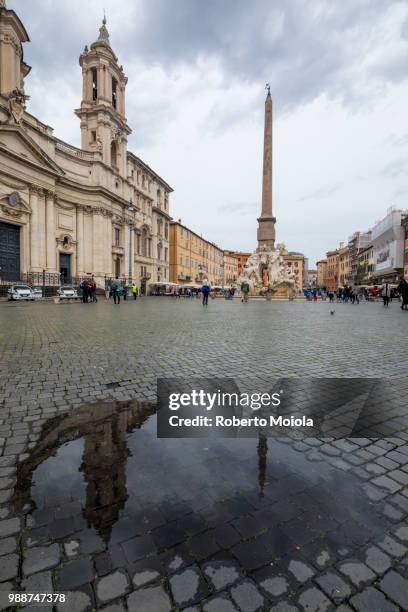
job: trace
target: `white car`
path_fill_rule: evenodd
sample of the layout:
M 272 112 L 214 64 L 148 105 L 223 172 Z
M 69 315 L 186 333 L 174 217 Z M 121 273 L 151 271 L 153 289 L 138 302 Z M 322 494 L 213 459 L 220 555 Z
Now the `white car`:
M 36 286 L 31 289 L 32 293 L 35 299 L 40 299 L 43 297 L 43 293 L 42 288 L 41 286 Z
M 10 301 L 19 300 L 34 301 L 34 296 L 29 286 L 20 284 L 22 285 L 15 285 L 11 286 L 8 290 L 8 300 Z
M 62 299 L 78 299 L 78 297 L 77 290 L 73 287 L 68 285 L 61 287 L 58 291 L 58 296 Z

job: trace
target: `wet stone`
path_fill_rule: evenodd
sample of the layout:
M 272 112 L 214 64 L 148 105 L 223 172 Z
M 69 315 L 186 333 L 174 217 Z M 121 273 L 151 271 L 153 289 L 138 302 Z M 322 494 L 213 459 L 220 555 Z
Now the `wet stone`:
M 408 581 L 395 571 L 390 570 L 379 583 L 379 587 L 386 595 L 386 596 L 392 600 L 404 610 L 408 610 Z
M 259 586 L 263 590 L 269 595 L 273 597 L 278 597 L 282 595 L 287 592 L 289 584 L 285 576 L 276 576 L 275 577 L 267 578 L 258 582 Z
M 52 583 L 52 577 L 51 572 L 40 572 L 28 577 L 27 579 L 23 580 L 22 585 L 27 593 L 51 593 L 54 591 Z
M 93 603 L 91 594 L 87 591 L 82 590 L 78 590 L 74 592 L 66 592 L 66 602 L 62 604 L 62 602 L 57 605 L 57 612 L 67 612 L 67 610 L 78 612 L 87 612 L 93 609 Z
M 102 608 L 100 609 L 104 612 L 125 612 L 125 608 L 123 604 L 120 602 L 118 603 L 114 603 L 109 605 Z
M 17 546 L 17 542 L 16 538 L 12 537 L 8 537 L 1 540 L 0 541 L 0 556 L 8 554 L 15 551 Z
M 298 582 L 303 583 L 312 578 L 315 573 L 316 572 L 306 565 L 306 564 L 296 560 L 289 561 L 288 570 L 291 572 Z
M 96 583 L 96 593 L 99 601 L 103 603 L 115 599 L 124 595 L 128 591 L 129 585 L 127 575 L 122 571 L 118 570 L 109 575 L 102 578 Z
M 191 566 L 174 575 L 169 580 L 171 589 L 176 606 L 181 607 L 193 604 L 204 598 L 208 593 L 208 589 L 204 580 L 200 573 L 198 566 Z
M 336 602 L 339 603 L 349 596 L 351 593 L 351 589 L 347 583 L 337 574 L 332 571 L 329 571 L 324 574 L 316 578 L 316 582 L 331 599 Z
M 8 554 L 10 555 L 5 555 L 0 558 L 0 582 L 3 582 L 7 580 L 14 579 L 18 574 L 19 556 L 16 554 Z
M 0 521 L 0 538 L 3 538 L 19 532 L 21 528 L 21 522 L 19 518 L 12 518 Z
M 240 578 L 240 573 L 239 566 L 230 561 L 224 561 L 220 560 L 207 563 L 203 567 L 203 571 L 208 580 L 211 582 L 216 591 L 221 590 L 231 585 Z
M 302 610 L 309 612 L 325 612 L 329 610 L 332 606 L 330 600 L 319 590 L 315 586 L 304 591 L 300 596 L 298 600 Z
M 46 547 L 41 547 L 28 549 L 25 553 L 25 557 L 23 563 L 23 574 L 28 575 L 50 568 L 55 567 L 60 562 L 60 552 L 58 544 L 53 544 Z
M 62 590 L 70 590 L 91 582 L 94 578 L 94 572 L 91 559 L 82 558 L 70 562 L 63 567 L 58 573 L 58 582 Z
M 140 572 L 136 573 L 133 577 L 132 581 L 135 587 L 138 588 L 156 580 L 160 577 L 159 571 L 146 569 Z
M 269 612 L 298 612 L 299 608 L 296 607 L 292 604 L 288 602 L 284 601 L 281 601 L 269 609 Z
M 143 589 L 139 589 L 127 597 L 127 604 L 128 612 L 170 612 L 172 606 L 168 595 L 161 586 L 152 587 Z
M 350 560 L 339 565 L 339 569 L 341 573 L 348 577 L 350 581 L 354 583 L 358 588 L 365 583 L 369 583 L 373 581 L 376 577 L 372 570 L 364 564 L 358 561 Z
M 237 612 L 235 607 L 230 600 L 223 596 L 217 596 L 204 603 L 203 608 L 203 612 Z
M 408 542 L 408 526 L 404 526 L 406 525 L 399 527 L 395 532 L 395 536 L 400 540 L 404 542 Z
M 264 598 L 259 591 L 254 583 L 251 580 L 247 579 L 239 583 L 231 589 L 231 596 L 236 605 L 241 609 L 247 612 L 257 612 L 258 610 L 262 610 L 264 603 Z
M 373 587 L 368 587 L 353 597 L 352 597 L 350 601 L 354 608 L 359 612 L 397 612 L 398 608 L 388 600 L 386 598 L 380 591 Z
M 391 567 L 391 560 L 385 553 L 375 546 L 369 547 L 366 552 L 366 563 L 372 570 L 378 574 L 382 574 L 386 571 Z
M 387 535 L 382 540 L 377 542 L 377 545 L 392 556 L 397 557 L 403 557 L 407 553 L 408 549 L 404 546 L 389 536 Z

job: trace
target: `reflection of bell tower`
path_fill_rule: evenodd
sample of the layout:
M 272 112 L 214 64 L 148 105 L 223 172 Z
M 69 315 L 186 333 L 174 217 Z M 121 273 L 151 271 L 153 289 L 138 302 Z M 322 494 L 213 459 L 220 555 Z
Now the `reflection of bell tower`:
M 264 489 L 266 482 L 267 455 L 268 451 L 267 438 L 260 434 L 259 437 L 257 450 L 258 456 L 258 482 L 260 489 L 259 495 L 261 498 L 264 497 Z
M 113 524 L 117 521 L 119 514 L 127 499 L 126 476 L 126 465 L 129 452 L 127 447 L 126 434 L 128 423 L 128 413 L 124 411 L 113 415 L 111 419 L 104 422 L 95 427 L 93 431 L 84 436 L 84 443 L 83 461 L 81 468 L 87 485 L 86 492 L 86 506 L 84 510 L 84 515 L 90 525 L 94 527 L 107 542 L 108 542 Z
M 118 65 L 118 60 L 110 45 L 109 34 L 106 25 L 106 19 L 104 17 L 97 42 L 91 44 L 90 49 L 86 46 L 79 59 L 83 77 L 83 97 L 80 109 L 74 111 L 81 121 L 82 149 L 89 151 L 99 151 L 102 156 L 102 161 L 110 166 L 122 176 L 126 177 L 126 160 L 127 138 L 131 131 L 127 124 L 125 114 L 125 92 L 127 80 L 122 67 Z

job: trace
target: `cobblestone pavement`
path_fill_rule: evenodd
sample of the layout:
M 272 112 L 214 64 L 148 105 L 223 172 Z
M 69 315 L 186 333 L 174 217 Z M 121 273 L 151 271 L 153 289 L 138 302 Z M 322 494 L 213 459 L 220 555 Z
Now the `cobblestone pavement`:
M 376 612 L 408 609 L 408 435 L 401 433 L 388 440 L 349 439 L 336 441 L 269 439 L 265 448 L 256 440 L 222 441 L 156 440 L 154 409 L 157 376 L 230 376 L 268 381 L 270 376 L 373 377 L 406 378 L 408 370 L 407 330 L 408 315 L 393 303 L 388 310 L 379 304 L 337 305 L 331 317 L 329 303 L 213 301 L 204 309 L 199 301 L 148 298 L 115 306 L 102 300 L 96 305 L 40 303 L 0 304 L 0 591 L 71 592 L 69 606 L 58 605 L 55 609 L 154 612 L 183 609 L 210 612 L 272 610 L 276 612 L 341 610 Z

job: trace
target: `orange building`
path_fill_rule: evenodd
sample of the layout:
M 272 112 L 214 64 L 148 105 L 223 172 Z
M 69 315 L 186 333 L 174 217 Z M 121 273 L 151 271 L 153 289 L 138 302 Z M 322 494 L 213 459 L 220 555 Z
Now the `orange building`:
M 326 270 L 325 285 L 328 290 L 332 291 L 336 291 L 338 287 L 338 264 L 339 252 L 336 248 L 336 250 L 327 252 L 326 255 L 327 260 Z

